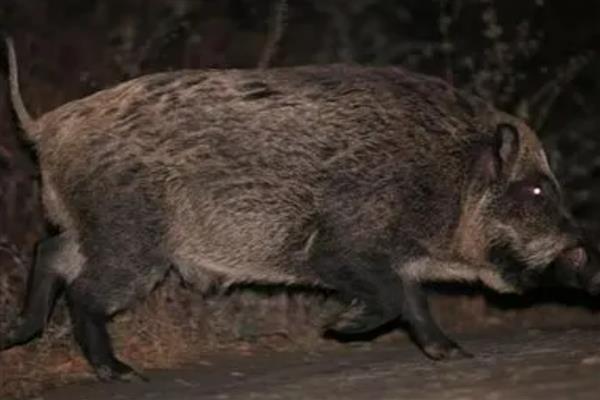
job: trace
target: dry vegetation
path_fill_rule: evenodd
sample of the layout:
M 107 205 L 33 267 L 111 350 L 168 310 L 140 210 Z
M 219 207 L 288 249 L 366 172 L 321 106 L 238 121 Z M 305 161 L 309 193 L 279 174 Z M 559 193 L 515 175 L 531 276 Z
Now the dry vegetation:
M 178 285 L 175 279 L 169 279 L 158 291 L 133 311 L 118 316 L 111 327 L 117 350 L 122 357 L 141 369 L 174 367 L 189 362 L 196 362 L 204 352 L 213 352 L 223 348 L 248 354 L 258 349 L 278 350 L 315 348 L 321 343 L 313 324 L 323 317 L 323 309 L 335 310 L 323 296 L 300 294 L 290 296 L 282 293 L 270 295 L 269 300 L 253 292 L 235 293 L 204 298 Z M 63 304 L 59 304 L 57 312 L 44 336 L 28 345 L 12 349 L 1 354 L 2 380 L 0 395 L 24 396 L 38 393 L 41 389 L 81 379 L 94 379 L 71 336 L 66 310 Z
M 600 200 L 598 145 L 600 81 L 597 56 L 584 39 L 598 36 L 598 27 L 586 20 L 571 37 L 552 20 L 562 13 L 560 6 L 537 0 L 501 2 L 492 0 L 400 2 L 389 0 L 315 1 L 285 6 L 249 0 L 215 1 L 123 0 L 119 2 L 89 1 L 11 0 L 0 5 L 0 20 L 15 36 L 20 57 L 24 97 L 35 114 L 128 78 L 153 71 L 189 67 L 249 67 L 341 61 L 404 65 L 441 76 L 527 119 L 541 131 L 568 187 L 577 215 L 591 230 L 600 232 L 596 210 Z M 246 352 L 265 347 L 276 350 L 336 345 L 319 337 L 317 324 L 337 309 L 335 302 L 318 293 L 294 293 L 243 290 L 203 297 L 181 286 L 176 277 L 172 277 L 137 309 L 119 316 L 112 327 L 121 356 L 142 368 L 165 368 L 196 360 L 199 353 L 225 348 Z M 35 164 L 17 141 L 16 129 L 11 122 L 6 95 L 0 101 L 0 333 L 18 313 L 26 285 L 26 277 L 34 244 L 44 231 L 35 179 Z M 544 294 L 523 299 L 483 296 L 479 291 L 451 293 L 437 297 L 434 305 L 444 325 L 453 331 L 569 325 L 594 323 L 598 301 L 563 292 L 560 305 L 546 302 L 556 294 Z M 91 376 L 72 339 L 65 307 L 60 302 L 44 338 L 0 354 L 0 397 L 36 394 L 43 388 Z M 7 93 L 3 81 L 0 93 Z

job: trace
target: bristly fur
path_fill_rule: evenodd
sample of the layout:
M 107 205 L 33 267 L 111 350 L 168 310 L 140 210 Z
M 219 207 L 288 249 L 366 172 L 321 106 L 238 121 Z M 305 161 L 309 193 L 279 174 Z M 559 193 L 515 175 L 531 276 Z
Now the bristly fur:
M 65 286 L 77 339 L 101 378 L 112 380 L 132 371 L 113 356 L 105 319 L 148 293 L 174 267 L 186 281 L 205 287 L 235 283 L 300 284 L 332 289 L 350 308 L 330 329 L 353 334 L 370 330 L 401 315 L 408 321 L 417 342 L 428 356 L 437 359 L 465 353 L 443 334 L 430 315 L 421 282 L 432 280 L 480 281 L 500 291 L 518 290 L 516 283 L 491 256 L 499 248 L 509 248 L 523 262 L 520 271 L 538 270 L 578 242 L 558 197 L 533 198 L 530 187 L 544 187 L 551 194 L 559 190 L 537 137 L 524 123 L 438 80 L 398 68 L 337 65 L 292 67 L 262 70 L 180 71 L 145 76 L 64 105 L 32 121 L 19 95 L 14 50 L 9 50 L 11 91 L 15 109 L 27 134 L 35 143 L 41 165 L 44 203 L 48 218 L 61 228 L 61 234 L 40 244 L 26 316 L 1 348 L 22 342 L 43 328 L 54 295 Z

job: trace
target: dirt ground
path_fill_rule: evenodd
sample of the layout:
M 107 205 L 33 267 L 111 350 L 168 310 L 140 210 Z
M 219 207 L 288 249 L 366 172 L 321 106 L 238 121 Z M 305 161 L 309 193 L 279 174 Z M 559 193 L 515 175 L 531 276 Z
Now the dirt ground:
M 533 399 L 557 400 L 562 399 L 598 399 L 600 395 L 600 329 L 581 329 L 542 331 L 531 329 L 518 334 L 504 335 L 493 334 L 457 337 L 461 344 L 476 355 L 473 359 L 445 362 L 433 362 L 428 360 L 408 341 L 349 344 L 329 351 L 303 352 L 275 352 L 243 356 L 237 353 L 207 355 L 185 369 L 173 371 L 148 371 L 149 382 L 104 384 L 92 381 L 47 392 L 37 400 L 77 399 L 82 400 L 125 400 L 158 399 L 170 400 L 205 399 L 356 399 L 474 400 Z
M 361 346 L 322 339 L 318 329 L 339 306 L 332 299 L 314 293 L 260 292 L 244 290 L 213 298 L 201 298 L 170 280 L 133 310 L 118 317 L 110 326 L 117 353 L 123 360 L 142 371 L 178 371 L 174 372 L 151 372 L 151 384 L 115 386 L 121 398 L 169 398 L 153 391 L 157 388 L 178 397 L 190 384 L 200 394 L 188 394 L 194 398 L 204 398 L 221 391 L 235 399 L 237 385 L 242 384 L 240 394 L 251 390 L 240 377 L 251 377 L 261 387 L 284 387 L 297 379 L 305 386 L 322 379 L 330 387 L 351 387 L 352 380 L 334 383 L 336 370 L 351 377 L 353 372 L 347 367 L 330 367 L 334 363 L 360 366 L 358 372 L 374 371 L 373 381 L 400 388 L 423 380 L 422 368 L 434 368 L 409 341 L 401 326 L 392 326 Z M 537 343 L 548 342 L 551 349 L 557 347 L 551 341 L 560 342 L 557 337 L 564 334 L 580 353 L 589 352 L 591 356 L 596 349 L 593 330 L 600 333 L 599 306 L 596 300 L 573 293 L 538 295 L 531 299 L 524 297 L 495 299 L 475 292 L 470 295 L 431 293 L 434 314 L 446 332 L 471 351 L 481 356 L 478 364 L 466 364 L 472 368 L 490 364 L 489 352 L 502 351 L 509 356 L 497 358 L 508 368 L 519 368 L 523 364 L 513 365 L 510 347 L 519 349 L 519 354 L 529 355 L 540 348 Z M 83 390 L 80 385 L 99 395 L 90 399 L 109 399 L 105 390 L 114 386 L 100 385 L 95 389 L 91 371 L 74 342 L 63 302 L 59 302 L 59 307 L 43 337 L 0 353 L 0 399 L 47 398 L 55 390 Z M 402 376 L 402 380 L 394 384 L 387 382 L 387 374 Z M 553 353 L 547 350 L 547 363 L 554 363 Z M 417 378 L 405 375 L 417 367 Z M 87 395 L 75 393 L 72 399 L 85 399 Z M 354 353 L 361 349 L 373 349 L 360 356 Z M 53 398 L 69 398 L 60 391 Z M 441 376 L 438 369 L 432 369 L 435 378 Z M 537 331 L 559 333 L 535 335 Z M 370 391 L 382 390 L 377 384 Z M 558 365 L 570 366 L 559 359 Z M 546 365 L 543 358 L 535 362 Z M 315 367 L 314 377 L 308 374 Z M 180 369 L 193 363 L 186 371 Z M 444 363 L 435 368 L 446 368 Z

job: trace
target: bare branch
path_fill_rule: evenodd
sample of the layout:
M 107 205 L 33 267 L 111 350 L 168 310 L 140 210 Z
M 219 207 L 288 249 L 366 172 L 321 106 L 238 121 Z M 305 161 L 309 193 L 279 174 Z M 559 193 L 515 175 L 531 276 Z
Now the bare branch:
M 268 68 L 277 49 L 277 47 L 284 33 L 287 20 L 288 7 L 287 0 L 279 0 L 279 2 L 275 5 L 273 15 L 271 19 L 271 24 L 270 31 L 267 37 L 267 40 L 258 64 L 258 69 L 264 69 Z
M 28 267 L 28 262 L 27 257 L 24 256 L 22 251 L 14 243 L 4 236 L 0 236 L 0 251 L 10 256 L 13 262 L 20 268 L 27 269 Z

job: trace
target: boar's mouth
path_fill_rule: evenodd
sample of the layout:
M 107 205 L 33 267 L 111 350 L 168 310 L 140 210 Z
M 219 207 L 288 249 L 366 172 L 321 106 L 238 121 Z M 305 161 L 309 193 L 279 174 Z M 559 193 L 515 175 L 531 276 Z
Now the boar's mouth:
M 492 249 L 490 261 L 498 268 L 500 275 L 505 282 L 518 290 L 526 290 L 541 287 L 567 287 L 579 289 L 585 289 L 590 293 L 600 292 L 600 274 L 596 268 L 590 268 L 589 250 L 581 246 L 574 246 L 564 250 L 548 265 L 531 266 L 521 262 L 515 252 L 507 246 L 500 246 Z
M 534 266 L 525 264 L 511 247 L 507 245 L 500 245 L 493 248 L 490 253 L 490 262 L 497 268 L 500 275 L 507 284 L 519 291 L 522 291 L 546 285 L 551 280 L 549 270 L 554 263 L 547 265 L 538 265 Z

